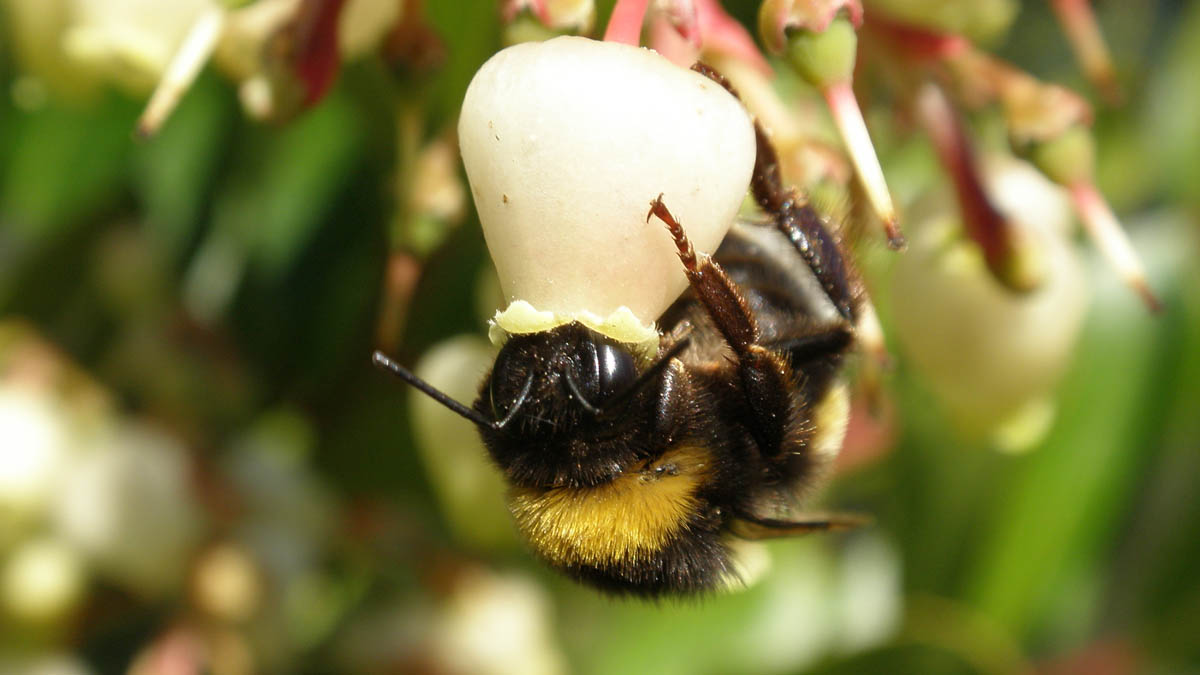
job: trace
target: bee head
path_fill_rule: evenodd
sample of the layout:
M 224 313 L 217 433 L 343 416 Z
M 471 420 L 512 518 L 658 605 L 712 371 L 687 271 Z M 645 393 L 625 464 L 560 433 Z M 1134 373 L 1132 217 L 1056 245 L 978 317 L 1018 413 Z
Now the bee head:
M 490 454 L 516 485 L 591 486 L 607 481 L 648 452 L 644 438 L 650 430 L 653 405 L 633 405 L 636 401 L 658 393 L 646 378 L 640 378 L 638 360 L 627 345 L 614 341 L 576 322 L 537 333 L 514 335 L 504 344 L 473 408 L 498 423 L 492 428 L 480 427 Z

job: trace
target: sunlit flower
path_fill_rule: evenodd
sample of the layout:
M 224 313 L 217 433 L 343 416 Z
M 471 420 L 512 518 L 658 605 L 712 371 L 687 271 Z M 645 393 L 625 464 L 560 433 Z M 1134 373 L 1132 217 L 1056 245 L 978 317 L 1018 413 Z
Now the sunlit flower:
M 1082 264 L 1068 234 L 1070 220 L 1063 220 L 1064 195 L 1029 168 L 1002 164 L 990 181 L 997 205 L 1035 246 L 1044 262 L 1043 282 L 1034 290 L 1018 294 L 1004 287 L 988 273 L 981 250 L 964 236 L 957 218 L 942 214 L 922 223 L 909 253 L 898 260 L 892 282 L 896 332 L 906 356 L 921 372 L 961 428 L 1012 450 L 1026 449 L 1038 441 L 1053 419 L 1053 390 L 1067 367 L 1087 308 L 1088 293 Z
M 459 124 L 460 144 L 474 199 L 507 302 L 526 301 L 535 310 L 571 318 L 586 312 L 603 319 L 625 306 L 645 326 L 654 321 L 688 284 L 666 229 L 646 222 L 649 204 L 660 194 L 686 228 L 698 251 L 712 252 L 725 234 L 746 192 L 754 159 L 753 131 L 741 106 L 719 86 L 696 73 L 677 67 L 646 49 L 563 36 L 544 43 L 516 45 L 495 55 L 476 75 L 466 95 Z

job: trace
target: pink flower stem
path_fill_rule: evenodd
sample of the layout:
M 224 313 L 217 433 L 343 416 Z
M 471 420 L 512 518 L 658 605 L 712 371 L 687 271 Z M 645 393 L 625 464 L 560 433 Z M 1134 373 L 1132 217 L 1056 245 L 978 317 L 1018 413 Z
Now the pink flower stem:
M 829 85 L 822 92 L 872 207 L 883 223 L 890 248 L 901 251 L 905 246 L 905 240 L 899 228 L 897 215 L 880 165 L 862 115 L 849 81 Z
M 1115 215 L 1102 195 L 1091 182 L 1081 181 L 1070 186 L 1069 191 L 1073 202 L 1088 233 L 1103 255 L 1126 283 L 1136 292 L 1151 311 L 1157 313 L 1162 311 L 1163 305 L 1150 288 L 1141 261 Z
M 648 0 L 618 0 L 611 15 L 604 37 L 604 41 L 617 42 L 636 46 L 640 44 L 641 33 L 648 5 Z
M 1087 76 L 1098 89 L 1108 103 L 1116 104 L 1121 101 L 1122 95 L 1117 81 L 1110 54 L 1089 0 L 1052 0 L 1052 5 L 1078 61 Z
M 743 62 L 769 77 L 775 74 L 759 49 L 751 35 L 742 24 L 725 12 L 718 0 L 696 0 L 695 4 L 699 26 L 699 34 L 704 50 L 723 53 Z

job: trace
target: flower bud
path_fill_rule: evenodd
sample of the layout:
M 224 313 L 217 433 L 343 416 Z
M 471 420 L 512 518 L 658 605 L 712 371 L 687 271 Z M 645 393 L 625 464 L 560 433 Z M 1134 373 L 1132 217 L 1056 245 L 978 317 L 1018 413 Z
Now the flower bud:
M 1068 127 L 1054 137 L 1018 146 L 1043 173 L 1057 184 L 1067 187 L 1086 230 L 1107 261 L 1133 291 L 1139 295 L 1147 308 L 1154 312 L 1162 311 L 1162 304 L 1148 283 L 1143 263 L 1107 202 L 1094 184 L 1095 146 L 1091 131 L 1080 123 Z
M 785 52 L 789 63 L 809 83 L 821 92 L 870 203 L 883 225 L 891 248 L 898 250 L 905 246 L 894 204 L 852 86 L 857 47 L 856 27 L 862 23 L 862 5 L 854 0 L 769 0 L 760 7 L 759 20 L 760 33 L 770 49 L 777 52 Z
M 1073 125 L 1051 140 L 1031 143 L 1023 149 L 1029 160 L 1058 185 L 1069 186 L 1081 181 L 1092 181 L 1095 162 L 1095 144 L 1089 130 L 1081 125 Z
M 788 34 L 800 32 L 818 35 L 826 32 L 841 13 L 845 13 L 854 27 L 861 25 L 863 18 L 863 9 L 860 0 L 764 0 L 759 10 L 758 20 L 759 32 L 769 51 L 782 54 L 787 48 Z
M 819 32 L 802 29 L 793 34 L 787 45 L 787 58 L 806 81 L 821 89 L 836 83 L 845 82 L 851 79 L 856 59 L 857 33 L 849 20 L 839 17 L 830 23 L 824 31 Z

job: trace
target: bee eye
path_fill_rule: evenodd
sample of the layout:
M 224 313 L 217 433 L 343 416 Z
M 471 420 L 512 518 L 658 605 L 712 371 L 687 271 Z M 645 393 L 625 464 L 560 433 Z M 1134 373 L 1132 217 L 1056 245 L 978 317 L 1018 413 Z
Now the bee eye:
M 633 382 L 637 377 L 636 367 L 632 354 L 626 350 L 608 343 L 599 343 L 596 350 L 598 381 L 601 397 L 606 398 L 620 391 Z

